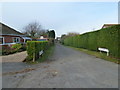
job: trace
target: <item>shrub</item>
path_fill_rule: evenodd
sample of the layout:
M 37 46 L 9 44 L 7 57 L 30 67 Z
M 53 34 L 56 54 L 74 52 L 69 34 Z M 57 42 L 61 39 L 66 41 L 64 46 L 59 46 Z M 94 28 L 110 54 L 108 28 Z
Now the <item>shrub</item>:
M 33 61 L 33 57 L 36 61 L 39 57 L 39 51 L 43 50 L 44 52 L 49 46 L 48 45 L 48 41 L 28 41 L 27 44 L 27 51 L 28 55 L 27 59 L 31 61 L 32 59 Z
M 13 44 L 11 48 L 15 50 L 17 53 L 22 47 L 22 45 L 20 44 L 14 44 L 14 46 Z
M 54 45 L 54 39 L 53 38 L 49 38 L 49 40 L 48 44 L 50 45 Z
M 7 55 L 12 54 L 18 52 L 27 50 L 26 49 L 26 44 L 21 45 L 23 44 L 15 44 L 11 46 L 7 45 L 2 46 L 2 48 L 0 49 L 2 49 L 0 53 L 3 55 Z
M 15 49 L 12 48 L 6 45 L 7 46 L 2 46 L 2 55 L 7 55 L 12 54 L 16 52 Z
M 22 44 L 22 46 L 21 50 L 24 51 L 26 50 L 26 44 Z

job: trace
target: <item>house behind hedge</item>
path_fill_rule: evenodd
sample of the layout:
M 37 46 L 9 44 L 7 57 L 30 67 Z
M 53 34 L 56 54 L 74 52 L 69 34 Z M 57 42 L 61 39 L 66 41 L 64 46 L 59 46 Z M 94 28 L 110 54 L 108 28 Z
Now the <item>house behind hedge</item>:
M 32 40 L 30 37 L 27 37 L 23 34 L 8 26 L 2 23 L 0 23 L 0 46 L 10 46 L 17 43 L 25 44 L 27 42 L 25 41 Z
M 103 28 L 101 29 L 111 27 L 111 26 L 120 25 L 118 24 L 105 24 L 101 27 Z

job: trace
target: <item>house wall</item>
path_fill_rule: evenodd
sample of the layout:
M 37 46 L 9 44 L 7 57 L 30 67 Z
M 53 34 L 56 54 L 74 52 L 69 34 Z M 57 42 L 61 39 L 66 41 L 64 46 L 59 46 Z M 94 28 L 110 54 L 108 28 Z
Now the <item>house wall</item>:
M 4 38 L 4 43 L 12 43 L 13 42 L 12 37 L 8 36 L 3 36 Z
M 24 39 L 23 39 L 19 36 L 5 35 L 0 36 L 3 37 L 4 37 L 4 43 L 13 43 L 13 37 L 19 37 L 20 39 L 20 43 L 23 43 L 24 41 Z
M 20 39 L 20 43 L 23 43 L 24 41 L 24 39 L 18 36 L 6 35 L 0 35 L 0 37 L 3 37 L 4 39 L 4 44 L 0 44 L 0 51 L 5 48 L 8 49 L 14 44 L 10 44 L 13 43 L 13 37 L 19 37 Z

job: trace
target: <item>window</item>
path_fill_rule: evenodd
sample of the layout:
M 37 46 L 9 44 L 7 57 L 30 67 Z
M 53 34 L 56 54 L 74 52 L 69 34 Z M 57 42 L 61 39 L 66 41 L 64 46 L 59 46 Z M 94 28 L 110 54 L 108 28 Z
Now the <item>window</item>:
M 0 44 L 3 44 L 4 42 L 4 41 L 3 37 L 0 37 Z
M 20 42 L 20 38 L 18 37 L 14 37 L 13 40 L 14 43 L 19 43 Z

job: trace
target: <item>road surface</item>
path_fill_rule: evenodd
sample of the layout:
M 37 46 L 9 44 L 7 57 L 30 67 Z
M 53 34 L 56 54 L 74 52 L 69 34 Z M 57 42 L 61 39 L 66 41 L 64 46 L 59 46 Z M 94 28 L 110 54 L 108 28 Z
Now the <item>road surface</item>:
M 118 88 L 118 65 L 114 63 L 106 61 L 84 53 L 73 49 L 74 48 L 69 48 L 65 46 L 58 44 L 56 44 L 54 54 L 47 61 L 36 65 L 36 69 L 34 66 L 35 69 L 28 72 L 14 74 L 12 75 L 4 75 L 3 78 L 3 88 Z M 17 68 L 16 66 L 15 68 Z M 33 68 L 32 66 L 31 68 Z

